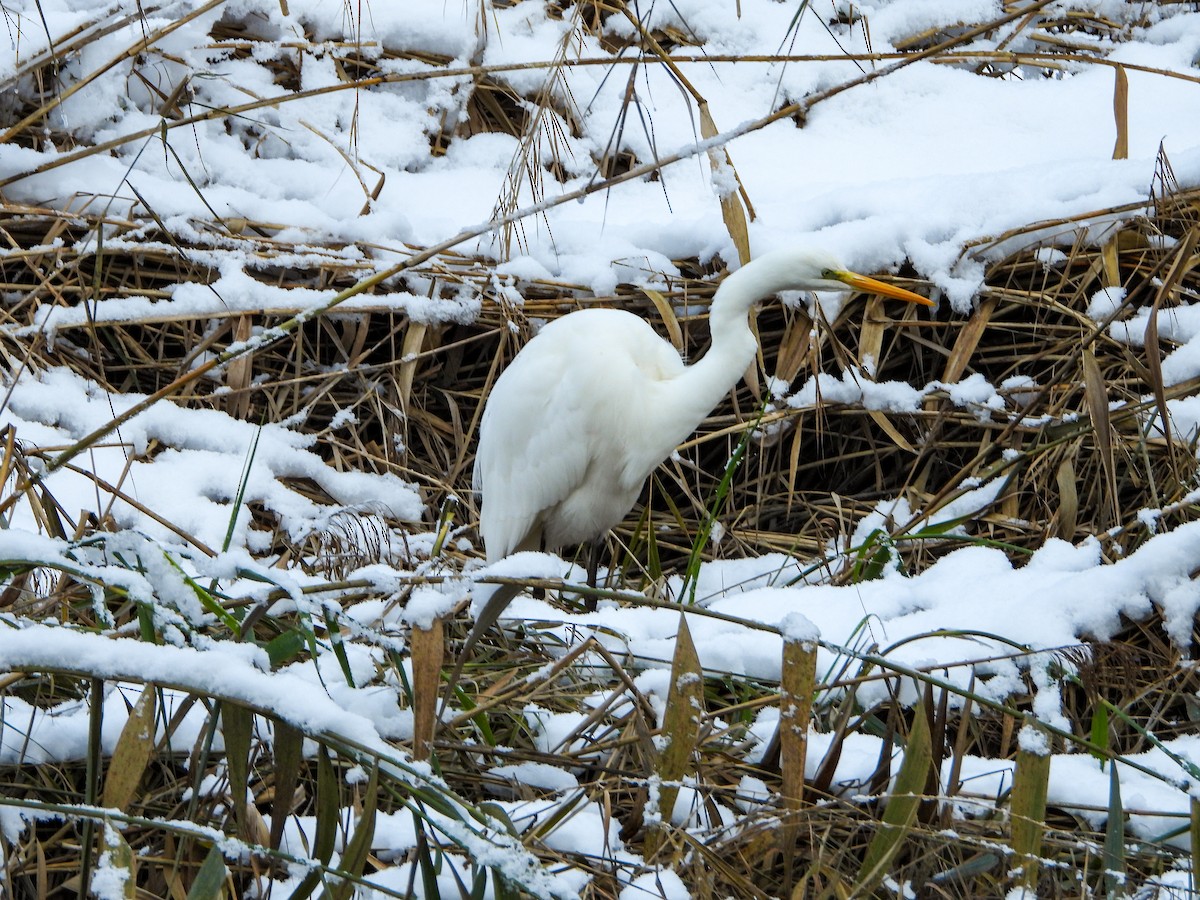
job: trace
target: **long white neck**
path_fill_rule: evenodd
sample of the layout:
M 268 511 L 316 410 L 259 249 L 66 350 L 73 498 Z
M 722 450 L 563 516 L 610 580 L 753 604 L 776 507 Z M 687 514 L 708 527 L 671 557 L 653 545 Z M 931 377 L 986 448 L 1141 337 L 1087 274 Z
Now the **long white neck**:
M 756 355 L 757 342 L 749 326 L 749 311 L 756 302 L 779 291 L 795 287 L 795 275 L 788 253 L 773 253 L 762 256 L 728 276 L 722 283 L 714 296 L 709 315 L 711 342 L 708 352 L 676 379 L 677 402 L 694 417 L 693 429 L 721 401 L 738 382 Z
M 716 292 L 710 310 L 711 343 L 708 352 L 698 361 L 674 376 L 655 383 L 651 395 L 646 398 L 653 429 L 648 429 L 645 445 L 632 449 L 627 464 L 626 483 L 637 485 L 686 438 L 738 382 L 755 357 L 757 342 L 749 326 L 749 312 L 755 302 L 781 290 L 800 287 L 797 281 L 796 255 L 785 251 L 764 255 L 726 278 Z

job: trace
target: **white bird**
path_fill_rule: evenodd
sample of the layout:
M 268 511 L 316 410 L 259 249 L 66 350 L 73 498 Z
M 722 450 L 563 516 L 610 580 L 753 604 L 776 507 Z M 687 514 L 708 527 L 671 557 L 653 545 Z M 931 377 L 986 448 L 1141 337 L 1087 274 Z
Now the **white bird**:
M 620 309 L 577 310 L 545 326 L 520 352 L 495 383 L 483 413 L 474 470 L 474 488 L 481 496 L 480 532 L 489 564 L 520 550 L 552 549 L 595 541 L 620 522 L 633 507 L 649 474 L 687 437 L 738 382 L 756 355 L 757 341 L 748 323 L 753 304 L 782 290 L 865 291 L 929 306 L 933 303 L 920 295 L 846 270 L 837 260 L 822 251 L 794 248 L 765 253 L 725 278 L 716 292 L 709 313 L 711 345 L 705 356 L 691 365 L 641 317 Z
M 620 522 L 634 505 L 648 476 L 699 424 L 738 382 L 756 354 L 757 344 L 748 317 L 753 304 L 782 290 L 865 291 L 930 306 L 934 303 L 914 293 L 849 271 L 827 253 L 805 249 L 787 249 L 765 254 L 728 276 L 716 291 L 709 312 L 711 344 L 706 354 L 691 366 L 640 317 L 622 310 L 592 309 L 573 312 L 547 325 L 522 349 L 494 385 L 482 416 L 474 472 L 474 487 L 481 496 L 480 530 L 489 564 L 520 550 L 550 549 L 595 541 Z M 521 589 L 517 584 L 502 584 L 487 598 L 464 642 L 442 701 L 445 709 L 472 648 Z M 595 562 L 589 566 L 589 580 L 594 582 Z

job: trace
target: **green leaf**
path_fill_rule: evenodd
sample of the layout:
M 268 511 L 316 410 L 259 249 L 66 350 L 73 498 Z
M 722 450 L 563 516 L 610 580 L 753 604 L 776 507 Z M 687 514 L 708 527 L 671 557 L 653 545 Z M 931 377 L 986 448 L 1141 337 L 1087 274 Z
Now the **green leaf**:
M 313 837 L 312 858 L 322 865 L 328 865 L 337 844 L 337 831 L 342 815 L 340 786 L 328 746 L 323 743 L 317 745 L 317 834 Z M 323 869 L 312 869 L 287 900 L 306 900 L 316 887 L 324 881 L 325 873 Z
M 236 523 L 237 515 L 243 504 L 250 473 L 256 454 L 259 441 L 262 431 L 261 425 L 255 432 L 239 482 L 238 489 L 230 510 L 230 518 L 222 545 L 222 552 L 227 552 L 231 545 Z
M 1090 735 L 1091 744 L 1096 748 L 1107 748 L 1109 744 L 1109 717 L 1107 705 L 1099 704 L 1094 712 L 1091 720 Z M 1103 763 L 1107 761 L 1108 755 L 1097 749 L 1091 749 L 1089 752 Z
M 206 588 L 185 572 L 171 554 L 164 550 L 162 554 L 169 566 L 179 573 L 182 579 L 192 590 L 204 609 L 218 619 L 235 635 L 239 633 L 239 621 L 227 611 L 213 593 L 214 587 Z
M 767 401 L 765 398 L 752 425 L 745 428 L 738 443 L 726 464 L 723 474 L 707 511 L 700 529 L 693 542 L 684 576 L 684 583 L 679 595 L 690 605 L 694 603 L 703 551 L 708 543 L 732 487 L 732 481 L 746 453 L 753 434 L 759 426 L 767 408 Z
M 418 816 L 414 815 L 414 825 L 417 831 L 418 840 L 414 851 L 421 876 L 425 897 L 436 898 L 440 897 L 437 879 L 437 874 L 440 867 L 440 853 L 435 860 L 435 854 L 431 849 L 424 830 L 424 823 Z
M 1126 865 L 1125 856 L 1125 817 L 1123 809 L 1117 765 L 1115 761 L 1109 768 L 1110 778 L 1110 789 L 1103 855 L 1105 874 L 1105 883 L 1106 895 L 1110 900 L 1124 895 Z
M 213 845 L 198 871 L 187 896 L 187 900 L 217 900 L 222 894 L 227 872 L 222 853 L 217 847 Z
M 328 609 L 323 609 L 323 615 L 329 636 L 331 646 L 338 662 L 347 685 L 351 688 L 355 687 L 354 679 L 346 651 L 343 643 L 339 626 L 332 612 Z
M 374 834 L 378 793 L 379 766 L 375 764 L 372 768 L 369 781 L 364 792 L 362 811 L 356 828 L 348 842 L 341 860 L 341 869 L 350 874 L 361 877 L 364 873 Z M 354 891 L 355 883 L 348 878 L 330 889 L 329 894 L 333 900 L 349 900 Z
M 277 718 L 273 723 L 273 742 L 275 768 L 274 779 L 275 788 L 270 837 L 270 848 L 279 849 L 287 819 L 291 812 L 291 808 L 299 778 L 302 756 L 303 734 L 297 729 Z
M 311 852 L 312 858 L 327 866 L 335 849 L 341 813 L 339 801 L 339 782 L 328 747 L 323 742 L 318 744 L 317 757 L 318 768 L 317 775 L 316 817 L 314 843 Z M 324 872 L 320 869 L 313 869 L 292 893 L 289 900 L 305 900 L 324 879 Z
M 246 812 L 249 780 L 249 760 L 253 715 L 247 708 L 230 702 L 222 702 L 221 707 L 221 720 L 226 752 L 226 763 L 233 806 L 240 837 L 253 843 Z
M 914 711 L 913 722 L 894 787 L 883 813 L 881 823 L 869 845 L 856 879 L 856 894 L 870 895 L 871 891 L 887 873 L 888 868 L 900 849 L 915 819 L 927 781 L 932 759 L 932 743 L 927 714 L 918 706 Z
M 276 668 L 292 660 L 302 652 L 307 645 L 307 637 L 303 630 L 295 627 L 278 635 L 267 643 L 265 647 L 272 668 Z
M 335 847 L 341 812 L 339 799 L 340 783 L 329 749 L 322 742 L 318 747 L 317 818 L 314 848 L 314 857 L 326 865 L 332 857 Z

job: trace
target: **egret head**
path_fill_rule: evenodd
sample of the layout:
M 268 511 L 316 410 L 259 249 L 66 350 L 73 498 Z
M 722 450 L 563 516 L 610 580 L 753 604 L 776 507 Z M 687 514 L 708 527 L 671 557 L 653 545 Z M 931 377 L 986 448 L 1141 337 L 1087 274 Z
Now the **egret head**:
M 930 300 L 907 290 L 850 271 L 833 255 L 823 250 L 810 248 L 787 248 L 762 255 L 754 262 L 763 264 L 764 271 L 773 270 L 777 279 L 791 289 L 821 291 L 858 291 L 876 294 L 928 306 L 935 305 Z

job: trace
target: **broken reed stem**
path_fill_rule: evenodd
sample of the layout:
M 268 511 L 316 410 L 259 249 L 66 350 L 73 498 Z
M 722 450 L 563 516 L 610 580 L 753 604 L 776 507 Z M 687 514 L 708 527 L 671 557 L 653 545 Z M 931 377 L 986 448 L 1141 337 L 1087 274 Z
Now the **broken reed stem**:
M 1191 891 L 1196 894 L 1200 894 L 1200 799 L 1193 795 L 1190 799 L 1189 809 L 1190 813 L 1189 828 L 1191 857 L 1190 882 Z
M 436 728 L 436 715 L 439 702 L 439 691 L 445 655 L 445 627 L 442 617 L 436 617 L 428 629 L 414 624 L 410 632 L 410 647 L 412 667 L 411 700 L 414 720 L 413 735 L 413 758 L 418 761 L 429 759 Z
M 1128 78 L 1125 67 L 1117 64 L 1114 71 L 1114 95 L 1113 99 L 1115 128 L 1116 134 L 1112 159 L 1117 160 L 1127 159 L 1129 150 L 1129 128 L 1128 105 L 1129 93 Z
M 658 788 L 657 811 L 648 811 L 652 825 L 647 832 L 645 854 L 651 860 L 665 844 L 682 781 L 694 764 L 693 759 L 698 743 L 700 725 L 704 715 L 704 679 L 697 652 L 688 627 L 685 614 L 681 611 L 661 732 L 665 743 L 657 757 L 655 765 L 655 780 Z
M 816 690 L 817 644 L 811 641 L 784 639 L 780 709 L 780 729 L 781 763 L 783 779 L 783 796 L 790 809 L 800 809 L 804 800 L 804 778 L 807 753 L 808 732 Z
M 1036 888 L 1044 829 L 1051 758 L 1050 747 L 1050 736 L 1032 717 L 1027 717 L 1020 736 L 1020 744 L 1015 764 L 1010 806 L 1011 836 L 1017 883 L 1031 892 Z
M 780 698 L 779 742 L 780 746 L 781 796 L 785 809 L 784 826 L 781 830 L 782 847 L 785 869 L 785 883 L 791 885 L 800 825 L 798 814 L 804 804 L 805 777 L 809 727 L 816 690 L 817 653 L 818 645 L 811 641 L 784 638 Z

